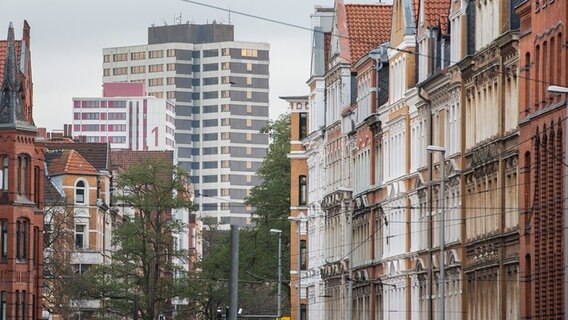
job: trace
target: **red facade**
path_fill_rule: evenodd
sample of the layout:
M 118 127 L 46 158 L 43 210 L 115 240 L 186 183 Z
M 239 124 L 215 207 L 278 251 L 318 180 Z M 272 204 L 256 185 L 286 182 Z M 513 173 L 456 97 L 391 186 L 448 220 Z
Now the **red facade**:
M 566 33 L 566 24 L 568 16 L 568 7 L 566 1 L 545 0 L 541 1 L 530 0 L 524 2 L 516 8 L 521 22 L 519 54 L 520 58 L 519 121 L 520 129 L 519 152 L 519 173 L 520 255 L 521 313 L 522 319 L 564 319 L 565 278 L 564 273 L 564 234 L 568 226 L 564 225 L 565 206 L 564 201 L 567 196 L 565 188 L 566 170 L 565 156 L 566 116 L 565 102 L 568 97 L 558 94 L 548 93 L 547 88 L 551 85 L 568 86 L 567 70 L 568 51 Z
M 19 41 L 14 40 L 14 30 L 10 24 L 7 41 L 0 41 L 0 65 L 2 70 L 0 80 L 2 84 L 0 89 L 0 227 L 0 319 L 37 319 L 41 318 L 43 261 L 43 195 L 44 173 L 44 147 L 36 141 L 37 131 L 32 119 L 32 87 L 29 42 L 29 25 L 24 23 L 23 40 Z

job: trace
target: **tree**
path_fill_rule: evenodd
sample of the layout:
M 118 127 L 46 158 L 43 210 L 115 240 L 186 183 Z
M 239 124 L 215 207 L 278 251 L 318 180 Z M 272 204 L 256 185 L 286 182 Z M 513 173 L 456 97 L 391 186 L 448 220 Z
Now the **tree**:
M 73 319 L 77 311 L 77 305 L 73 303 L 79 300 L 85 293 L 89 284 L 84 279 L 80 273 L 75 270 L 72 264 L 72 255 L 75 247 L 74 236 L 74 215 L 73 204 L 68 204 L 66 197 L 61 195 L 53 188 L 50 197 L 46 196 L 46 202 L 44 218 L 44 238 L 43 273 L 44 277 L 43 284 L 43 307 L 51 314 L 55 314 L 64 319 Z M 50 184 L 47 188 L 52 188 Z
M 239 286 L 239 305 L 246 314 L 274 314 L 276 310 L 277 260 L 278 239 L 276 235 L 270 234 L 269 229 L 282 229 L 282 248 L 283 264 L 282 273 L 285 277 L 289 272 L 289 225 L 288 221 L 290 202 L 290 161 L 287 156 L 290 151 L 290 115 L 283 115 L 260 131 L 269 135 L 271 140 L 266 157 L 257 173 L 262 179 L 262 183 L 252 188 L 246 204 L 255 207 L 254 226 L 240 229 Z M 228 232 L 216 229 L 214 224 L 209 224 L 202 237 L 204 255 L 199 263 L 200 272 L 192 276 L 188 289 L 191 293 L 192 301 L 200 307 L 200 312 L 205 319 L 214 319 L 217 308 L 224 309 L 229 303 L 228 281 L 230 272 L 230 245 Z M 282 279 L 285 299 L 283 306 L 289 305 L 289 291 L 288 280 Z M 230 203 L 231 206 L 237 206 L 242 204 Z
M 139 312 L 143 320 L 155 320 L 161 312 L 171 312 L 171 299 L 177 296 L 178 292 L 173 274 L 182 274 L 184 270 L 176 270 L 172 258 L 188 259 L 188 252 L 174 248 L 171 235 L 184 231 L 186 226 L 178 220 L 172 218 L 172 210 L 178 209 L 191 208 L 192 204 L 188 196 L 188 174 L 181 168 L 161 160 L 147 160 L 133 165 L 118 176 L 117 190 L 121 190 L 115 200 L 121 205 L 134 208 L 136 213 L 128 218 L 113 231 L 112 244 L 114 248 L 110 264 L 100 267 L 90 274 L 94 285 L 91 291 L 92 295 L 105 301 L 104 312 L 115 313 L 124 316 Z

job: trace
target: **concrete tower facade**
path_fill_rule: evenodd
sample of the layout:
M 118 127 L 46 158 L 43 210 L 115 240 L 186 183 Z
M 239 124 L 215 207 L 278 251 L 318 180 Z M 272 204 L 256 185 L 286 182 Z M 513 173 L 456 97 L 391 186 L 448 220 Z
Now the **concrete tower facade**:
M 253 174 L 261 164 L 268 146 L 268 136 L 258 131 L 268 123 L 269 67 L 269 44 L 234 41 L 234 26 L 214 23 L 205 25 L 183 24 L 148 28 L 148 44 L 143 45 L 103 49 L 103 82 L 146 82 L 148 94 L 160 98 L 175 100 L 176 144 L 176 157 L 180 165 L 191 172 L 193 183 L 196 189 L 196 202 L 201 216 L 216 218 L 217 222 L 223 224 L 231 223 L 248 224 L 252 208 L 241 204 L 252 186 L 259 184 L 261 180 Z

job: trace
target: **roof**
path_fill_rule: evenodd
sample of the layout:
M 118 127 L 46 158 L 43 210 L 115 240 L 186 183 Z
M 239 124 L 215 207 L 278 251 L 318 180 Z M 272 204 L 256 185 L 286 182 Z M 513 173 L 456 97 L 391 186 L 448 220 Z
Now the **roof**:
M 57 205 L 61 205 L 65 204 L 65 195 L 61 193 L 53 183 L 53 181 L 49 179 L 46 179 L 46 181 L 44 185 L 44 200 L 46 205 L 51 206 Z
M 107 143 L 86 143 L 68 142 L 68 140 L 60 140 L 47 142 L 44 144 L 48 150 L 75 150 L 88 162 L 96 169 L 99 171 L 110 171 L 111 164 L 110 163 L 110 145 Z
M 426 27 L 440 27 L 443 34 L 447 33 L 448 21 L 448 17 L 450 10 L 451 3 L 450 0 L 431 0 L 427 1 L 424 1 L 424 21 Z
M 174 154 L 172 150 L 164 151 L 143 151 L 121 150 L 112 150 L 111 153 L 112 171 L 118 171 L 127 170 L 134 164 L 140 163 L 144 161 L 153 160 L 159 160 L 168 161 L 174 164 Z
M 388 4 L 378 4 L 374 5 L 364 4 L 349 4 L 345 6 L 346 12 L 347 27 L 350 41 L 351 61 L 353 64 L 369 52 L 373 48 L 381 44 L 389 41 L 391 32 L 392 12 L 392 5 Z
M 7 55 L 8 50 L 8 41 L 4 40 L 3 40 L 1 41 L 0 42 L 0 82 L 4 80 L 5 63 Z M 20 60 L 21 46 L 21 40 L 15 40 L 16 56 L 16 57 L 18 64 Z
M 97 175 L 98 171 L 75 150 L 65 150 L 63 151 L 55 151 L 49 152 L 46 155 L 47 167 L 48 175 L 52 176 L 54 175 L 69 174 L 92 175 Z

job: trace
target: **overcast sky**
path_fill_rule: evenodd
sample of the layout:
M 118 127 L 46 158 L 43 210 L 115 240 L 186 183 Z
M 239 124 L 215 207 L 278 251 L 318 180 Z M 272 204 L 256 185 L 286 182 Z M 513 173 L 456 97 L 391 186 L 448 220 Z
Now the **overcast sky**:
M 37 127 L 46 127 L 50 130 L 63 129 L 63 124 L 72 122 L 72 97 L 100 96 L 102 91 L 102 48 L 135 45 L 147 43 L 147 28 L 152 25 L 174 24 L 175 18 L 181 15 L 182 21 L 202 24 L 215 20 L 228 24 L 229 14 L 225 11 L 217 10 L 177 0 L 3 0 L 0 12 L 0 38 L 5 40 L 9 21 L 14 23 L 16 38 L 20 39 L 24 19 L 28 20 L 31 27 L 31 42 L 34 89 L 34 119 Z M 277 97 L 288 95 L 302 95 L 307 93 L 306 81 L 309 74 L 310 48 L 310 31 L 303 30 L 251 18 L 232 13 L 230 18 L 235 27 L 235 40 L 270 43 L 270 87 L 271 119 L 286 111 L 287 105 Z M 333 0 L 196 0 L 210 5 L 226 8 L 306 27 L 310 27 L 310 16 L 315 5 L 333 6 Z M 374 3 L 378 1 L 360 0 L 345 2 Z

